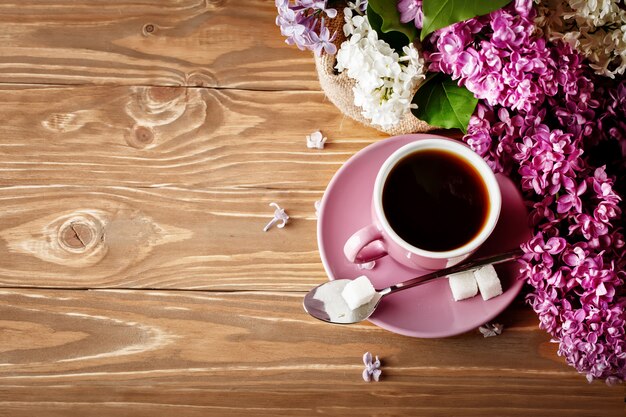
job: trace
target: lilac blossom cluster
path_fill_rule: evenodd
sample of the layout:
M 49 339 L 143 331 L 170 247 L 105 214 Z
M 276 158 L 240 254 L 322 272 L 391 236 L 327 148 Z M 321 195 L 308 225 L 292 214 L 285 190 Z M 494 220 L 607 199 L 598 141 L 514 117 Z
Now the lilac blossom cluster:
M 337 33 L 331 33 L 325 23 L 324 15 L 331 19 L 337 16 L 337 9 L 327 7 L 327 0 L 295 0 L 295 3 L 288 0 L 275 0 L 278 13 L 276 20 L 276 25 L 280 27 L 281 34 L 287 38 L 285 42 L 290 45 L 296 45 L 299 49 L 304 50 L 308 49 L 319 55 L 324 51 L 332 56 L 338 51 L 333 42 Z
M 605 110 L 609 106 L 599 106 L 593 111 L 578 114 L 579 120 L 588 122 L 584 130 L 550 119 L 547 100 L 541 110 L 527 114 L 481 104 L 472 119 L 464 140 L 487 160 L 494 169 L 517 177 L 532 209 L 530 219 L 536 233 L 533 238 L 522 246 L 525 252 L 522 271 L 524 278 L 535 290 L 527 297 L 539 317 L 541 327 L 553 335 L 560 344 L 559 353 L 581 372 L 586 372 L 588 379 L 605 378 L 609 383 L 624 379 L 626 371 L 625 313 L 626 299 L 622 293 L 626 263 L 626 247 L 621 226 L 625 220 L 620 198 L 615 189 L 615 178 L 625 178 L 624 165 L 612 167 L 613 175 L 608 175 L 605 166 L 593 167 L 586 156 L 586 152 L 592 153 L 601 136 L 603 124 L 616 124 L 601 142 L 618 141 L 622 147 L 626 146 L 626 131 L 621 120 L 626 118 L 626 81 L 617 88 L 622 105 L 617 116 Z M 584 131 L 595 140 L 585 140 Z M 620 151 L 619 159 L 624 158 Z
M 523 245 L 522 275 L 533 288 L 527 299 L 540 318 L 540 327 L 548 331 L 559 344 L 558 353 L 590 380 L 600 378 L 612 383 L 625 379 L 626 373 L 625 297 L 623 290 L 626 262 L 626 247 L 622 226 L 626 220 L 615 180 L 626 178 L 626 81 L 617 82 L 607 88 L 593 88 L 608 81 L 592 74 L 587 63 L 568 45 L 560 41 L 547 42 L 534 31 L 531 2 L 518 0 L 513 6 L 442 29 L 431 36 L 427 57 L 431 70 L 447 73 L 485 101 L 479 104 L 464 139 L 477 153 L 481 154 L 494 170 L 518 178 L 532 211 L 529 216 L 536 234 Z
M 545 39 L 534 36 L 535 29 L 534 18 L 535 14 L 531 1 L 518 0 L 515 4 L 481 17 L 467 20 L 440 30 L 431 36 L 427 45 L 425 55 L 430 64 L 430 71 L 449 73 L 460 85 L 465 86 L 478 98 L 483 99 L 490 105 L 499 105 L 515 110 L 529 111 L 549 97 L 555 96 L 559 92 L 559 88 L 570 84 L 567 76 L 571 73 L 571 69 L 579 66 L 582 57 L 570 51 L 563 57 Z

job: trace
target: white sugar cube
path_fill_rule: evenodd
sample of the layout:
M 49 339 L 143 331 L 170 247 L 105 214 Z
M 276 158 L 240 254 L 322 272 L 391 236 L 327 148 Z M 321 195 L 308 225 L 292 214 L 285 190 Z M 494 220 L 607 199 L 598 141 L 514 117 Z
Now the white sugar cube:
M 501 294 L 502 294 L 502 290 L 501 283 L 495 270 L 493 265 L 486 265 L 473 272 L 481 294 L 484 300 L 488 300 Z
M 464 272 L 460 272 L 449 276 L 449 284 L 455 301 L 459 301 L 465 299 L 473 297 L 478 294 L 478 290 L 476 280 L 472 271 L 468 271 Z
M 363 275 L 349 282 L 344 288 L 341 295 L 350 309 L 354 310 L 370 301 L 376 293 L 375 289 L 368 278 Z

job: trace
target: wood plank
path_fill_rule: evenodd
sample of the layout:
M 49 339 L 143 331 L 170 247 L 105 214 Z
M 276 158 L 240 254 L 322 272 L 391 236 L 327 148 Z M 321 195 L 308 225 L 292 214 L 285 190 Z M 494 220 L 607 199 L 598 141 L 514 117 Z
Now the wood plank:
M 448 339 L 420 340 L 392 334 L 367 324 L 335 327 L 310 318 L 301 311 L 301 293 L 217 293 L 149 291 L 90 291 L 0 290 L 0 329 L 3 341 L 0 347 L 0 409 L 12 416 L 86 415 L 96 413 L 100 416 L 201 415 L 309 416 L 315 414 L 344 416 L 378 415 L 487 416 L 623 416 L 624 387 L 607 388 L 603 383 L 590 383 L 562 363 L 545 333 L 537 329 L 537 318 L 527 308 L 517 306 L 498 319 L 507 326 L 500 337 L 485 339 L 476 331 Z M 384 381 L 366 384 L 361 379 L 361 354 L 369 350 L 383 359 Z
M 28 0 L 24 1 L 5 1 L 0 4 L 0 24 L 2 28 L 0 48 L 0 82 L 66 84 L 165 85 L 185 85 L 274 90 L 291 89 L 319 90 L 311 54 L 286 45 L 275 23 L 276 11 L 273 0 L 164 0 L 157 2 L 146 0 L 129 1 L 123 0 L 91 1 L 83 4 L 64 0 Z
M 347 119 L 319 92 L 263 92 L 198 88 L 131 87 L 67 87 L 3 86 L 0 93 L 0 185 L 49 185 L 56 184 L 150 187 L 167 185 L 194 188 L 220 187 L 227 188 L 261 188 L 321 191 L 338 168 L 357 151 L 386 135 Z M 306 149 L 305 136 L 320 128 L 330 139 L 323 151 Z
M 0 187 L 0 254 L 0 286 L 24 286 L 86 288 L 124 287 L 242 290 L 259 289 L 288 290 L 307 290 L 326 279 L 317 249 L 314 202 L 322 197 L 322 192 L 241 189 L 233 190 L 193 190 L 167 187 L 157 188 L 42 186 Z M 263 232 L 263 227 L 273 216 L 272 201 L 277 201 L 292 217 L 286 228 Z

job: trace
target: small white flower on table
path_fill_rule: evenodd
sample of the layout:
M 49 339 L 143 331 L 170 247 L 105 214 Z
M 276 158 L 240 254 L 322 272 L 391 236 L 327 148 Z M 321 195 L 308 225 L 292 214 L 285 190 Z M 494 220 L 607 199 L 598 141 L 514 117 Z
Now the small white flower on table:
M 264 227 L 263 231 L 266 232 L 274 225 L 279 228 L 283 228 L 289 220 L 289 216 L 285 212 L 285 210 L 281 208 L 274 201 L 268 205 L 275 208 L 274 214 L 274 218 Z
M 372 361 L 372 356 L 370 352 L 366 352 L 363 357 L 363 360 L 365 367 L 363 371 L 363 377 L 364 381 L 369 382 L 373 379 L 373 380 L 378 382 L 382 373 L 380 369 L 381 364 L 378 356 L 375 357 L 375 361 Z
M 327 139 L 328 138 L 324 137 L 321 131 L 316 131 L 306 136 L 306 140 L 307 148 L 312 149 L 324 149 L 324 145 Z
M 503 325 L 498 323 L 485 323 L 485 324 L 479 327 L 479 331 L 482 333 L 485 338 L 487 337 L 491 337 L 496 336 L 501 334 L 503 329 Z

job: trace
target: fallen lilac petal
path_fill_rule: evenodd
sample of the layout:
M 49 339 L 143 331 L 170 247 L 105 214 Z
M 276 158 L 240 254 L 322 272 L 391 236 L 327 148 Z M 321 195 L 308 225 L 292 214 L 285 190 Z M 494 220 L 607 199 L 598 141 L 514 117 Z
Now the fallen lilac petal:
M 307 148 L 312 149 L 324 149 L 324 145 L 327 139 L 320 131 L 316 131 L 306 136 L 306 140 Z
M 366 352 L 363 356 L 363 361 L 365 368 L 362 373 L 364 381 L 369 382 L 373 379 L 378 382 L 382 373 L 380 369 L 381 363 L 377 355 L 374 360 L 376 361 L 372 362 L 372 356 L 370 352 Z
M 363 380 L 366 382 L 370 382 L 371 380 L 370 371 L 369 373 L 368 369 L 364 369 L 362 373 Z
M 374 368 L 378 368 L 377 369 L 380 367 L 381 363 L 378 357 L 379 356 L 374 357 L 376 358 L 374 363 L 373 364 Z
M 317 218 L 319 217 L 319 213 L 321 205 L 321 200 L 318 200 L 314 202 L 315 212 L 315 214 Z
M 503 325 L 498 323 L 490 324 L 492 323 L 485 323 L 485 324 L 479 327 L 479 331 L 482 333 L 485 338 L 487 337 L 491 337 L 496 336 L 501 334 L 503 329 Z
M 279 207 L 276 203 L 273 202 L 268 205 L 275 208 L 274 214 L 274 218 L 268 222 L 268 224 L 264 227 L 263 231 L 266 232 L 273 226 L 276 225 L 277 228 L 283 228 L 289 220 L 289 216 L 285 212 L 285 210 Z

